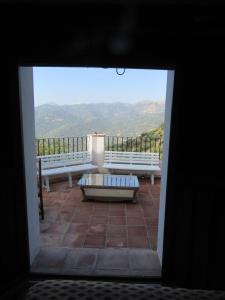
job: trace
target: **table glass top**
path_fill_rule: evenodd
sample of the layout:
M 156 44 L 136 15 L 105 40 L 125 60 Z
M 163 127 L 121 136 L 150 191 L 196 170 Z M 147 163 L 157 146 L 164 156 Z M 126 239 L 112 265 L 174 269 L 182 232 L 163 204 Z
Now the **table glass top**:
M 134 188 L 139 188 L 139 184 L 137 176 L 125 175 L 121 175 L 101 174 L 84 174 L 80 180 L 78 181 L 78 185 L 81 187 L 115 187 L 120 188 L 118 187 L 125 188 L 123 187 Z

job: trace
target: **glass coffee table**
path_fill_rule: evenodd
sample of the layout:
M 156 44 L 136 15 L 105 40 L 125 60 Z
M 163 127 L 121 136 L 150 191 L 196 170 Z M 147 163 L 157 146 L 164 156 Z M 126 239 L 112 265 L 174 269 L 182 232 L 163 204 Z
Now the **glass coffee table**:
M 91 200 L 104 201 L 131 201 L 136 202 L 135 196 L 137 191 L 139 188 L 139 182 L 137 176 L 127 175 L 122 175 L 100 174 L 84 174 L 80 180 L 78 181 L 78 185 L 81 189 L 83 193 L 83 201 Z

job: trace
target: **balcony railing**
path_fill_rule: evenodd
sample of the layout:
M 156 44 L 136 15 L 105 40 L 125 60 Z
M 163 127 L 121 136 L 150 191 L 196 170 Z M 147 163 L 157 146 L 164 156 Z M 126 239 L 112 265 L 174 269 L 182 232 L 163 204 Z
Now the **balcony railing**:
M 126 137 L 110 136 L 106 136 L 105 139 L 105 150 L 108 151 L 115 151 L 136 152 L 155 152 L 159 153 L 159 157 L 161 158 L 162 157 L 163 147 L 163 141 L 161 137 Z
M 158 152 L 161 160 L 163 149 L 163 142 L 162 138 L 158 137 L 127 137 L 109 136 L 105 136 L 105 151 L 115 151 L 138 152 Z M 66 153 L 84 151 L 88 150 L 87 136 L 82 137 L 74 137 L 52 138 L 48 138 L 36 139 L 36 155 L 46 155 Z
M 36 139 L 36 155 L 46 155 L 57 154 L 75 152 L 83 151 L 87 151 L 87 138 L 86 136 L 84 137 L 73 137 L 53 138 L 48 138 Z

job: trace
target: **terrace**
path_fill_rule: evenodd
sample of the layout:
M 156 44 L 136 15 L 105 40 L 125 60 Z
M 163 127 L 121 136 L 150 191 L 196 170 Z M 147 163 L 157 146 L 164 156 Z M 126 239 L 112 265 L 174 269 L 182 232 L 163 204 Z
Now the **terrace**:
M 77 183 L 82 174 L 73 175 L 73 188 L 68 187 L 67 180 L 62 177 L 54 179 L 51 183 L 51 192 L 43 191 L 44 220 L 40 220 L 41 250 L 33 264 L 32 271 L 59 274 L 100 275 L 135 276 L 160 276 L 160 263 L 156 252 L 157 246 L 158 221 L 160 188 L 160 175 L 155 180 L 154 186 L 150 182 L 149 177 L 144 174 L 138 174 L 140 187 L 136 195 L 137 203 L 127 202 L 103 202 L 93 201 L 83 202 L 83 195 Z M 162 149 L 162 141 L 158 139 L 149 139 L 104 137 L 104 150 L 130 150 L 135 152 L 138 148 L 144 151 L 158 151 Z M 87 151 L 88 147 L 87 137 L 82 138 L 37 140 L 37 154 L 49 154 L 83 150 Z

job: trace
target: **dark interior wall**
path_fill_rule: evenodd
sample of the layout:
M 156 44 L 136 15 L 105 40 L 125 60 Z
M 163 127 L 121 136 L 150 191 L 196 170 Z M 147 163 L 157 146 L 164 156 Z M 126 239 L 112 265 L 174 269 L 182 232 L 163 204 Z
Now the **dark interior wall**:
M 225 288 L 225 283 L 221 271 L 225 267 L 224 248 L 224 174 L 223 135 L 224 69 L 225 65 L 223 40 L 225 35 L 225 22 L 223 16 L 224 6 L 184 6 L 135 4 L 132 0 L 132 5 L 116 4 L 107 5 L 92 1 L 77 5 L 3 5 L 0 10 L 1 56 L 1 134 L 2 138 L 1 155 L 2 159 L 1 168 L 2 175 L 1 202 L 1 226 L 3 233 L 1 239 L 1 271 L 4 276 L 2 288 L 18 279 L 28 276 L 27 233 L 24 178 L 18 87 L 18 65 L 41 65 L 116 66 L 175 69 L 174 99 L 172 116 L 167 198 L 166 219 L 163 268 L 163 282 L 172 285 L 211 288 Z
M 224 239 L 225 217 L 224 203 L 225 181 L 223 169 L 225 161 L 224 156 L 224 149 L 222 145 L 224 125 L 224 93 L 225 79 L 223 75 L 225 65 L 224 58 L 209 55 L 207 60 L 201 58 L 195 59 L 188 65 L 183 64 L 181 68 L 177 68 L 176 73 L 171 137 L 167 200 L 166 222 L 165 226 L 164 263 L 163 273 L 164 281 L 170 284 L 184 285 L 191 287 L 223 288 L 225 286 L 223 273 L 224 267 Z
M 27 236 L 26 206 L 25 201 L 25 190 L 23 174 L 23 158 L 20 121 L 20 109 L 18 99 L 18 84 L 17 67 L 12 58 L 3 57 L 1 65 L 1 74 L 0 78 L 1 82 L 1 103 L 1 116 L 0 120 L 1 136 L 1 145 L 0 149 L 1 163 L 1 188 L 0 190 L 1 212 L 0 224 L 1 228 L 0 255 L 1 280 L 0 289 L 11 286 L 24 278 L 24 274 L 28 272 L 29 268 L 28 243 Z

